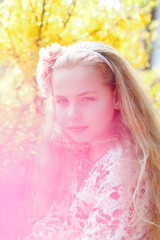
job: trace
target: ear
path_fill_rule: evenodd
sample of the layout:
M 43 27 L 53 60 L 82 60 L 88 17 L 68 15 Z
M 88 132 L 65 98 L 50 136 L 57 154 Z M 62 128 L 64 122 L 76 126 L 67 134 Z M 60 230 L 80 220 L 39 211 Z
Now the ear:
M 119 110 L 120 109 L 120 105 L 118 97 L 117 89 L 115 88 L 113 92 L 114 104 L 115 109 Z

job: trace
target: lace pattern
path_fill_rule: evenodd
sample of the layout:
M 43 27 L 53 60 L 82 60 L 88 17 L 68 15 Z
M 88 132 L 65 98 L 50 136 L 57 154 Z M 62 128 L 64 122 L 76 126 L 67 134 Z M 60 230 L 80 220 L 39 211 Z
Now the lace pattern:
M 147 172 L 145 172 L 140 188 L 141 190 L 138 195 L 137 198 L 139 208 L 136 213 L 133 204 L 133 195 L 137 184 L 140 168 L 140 164 L 126 151 L 124 156 L 121 145 L 115 145 L 100 158 L 94 165 L 88 161 L 88 163 L 80 157 L 77 161 L 77 172 L 70 188 L 70 192 L 66 194 L 66 198 L 58 205 L 52 205 L 52 206 L 47 216 L 42 220 L 36 223 L 30 236 L 24 239 L 27 240 L 100 240 L 143 240 L 147 231 L 147 223 L 140 218 L 139 215 L 144 218 L 147 218 L 147 216 L 150 204 L 150 198 L 151 194 L 150 189 L 150 185 Z

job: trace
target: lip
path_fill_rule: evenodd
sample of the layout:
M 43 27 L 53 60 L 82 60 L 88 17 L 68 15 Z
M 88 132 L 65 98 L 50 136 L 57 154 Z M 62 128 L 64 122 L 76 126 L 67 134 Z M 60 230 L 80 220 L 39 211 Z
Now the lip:
M 87 126 L 77 126 L 75 127 L 69 127 L 69 129 L 75 132 L 79 132 L 83 131 L 87 128 L 89 127 Z
M 69 129 L 74 129 L 87 128 L 89 126 L 73 126 L 69 127 Z

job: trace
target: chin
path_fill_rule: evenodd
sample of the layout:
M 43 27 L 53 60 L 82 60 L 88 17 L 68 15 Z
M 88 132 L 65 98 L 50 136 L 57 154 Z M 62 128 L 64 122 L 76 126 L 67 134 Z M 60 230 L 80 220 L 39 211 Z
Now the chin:
M 89 139 L 84 137 L 78 136 L 77 137 L 73 136 L 70 135 L 70 136 L 75 142 L 80 143 L 88 143 L 89 141 Z

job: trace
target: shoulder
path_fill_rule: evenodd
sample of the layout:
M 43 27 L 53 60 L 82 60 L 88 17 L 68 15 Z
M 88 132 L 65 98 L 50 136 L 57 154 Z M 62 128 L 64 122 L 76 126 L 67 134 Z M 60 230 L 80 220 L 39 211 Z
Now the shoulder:
M 110 184 L 116 186 L 120 184 L 124 191 L 126 190 L 128 193 L 128 190 L 132 191 L 135 187 L 137 185 L 139 176 L 141 171 L 141 165 L 138 160 L 128 149 L 124 150 L 123 146 L 119 144 L 116 144 L 115 146 L 111 148 L 95 163 L 94 167 L 90 170 L 88 181 L 94 185 L 96 187 L 104 187 L 105 185 L 105 189 Z M 145 178 L 147 174 L 145 171 Z

